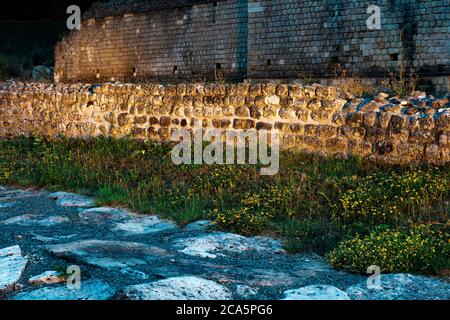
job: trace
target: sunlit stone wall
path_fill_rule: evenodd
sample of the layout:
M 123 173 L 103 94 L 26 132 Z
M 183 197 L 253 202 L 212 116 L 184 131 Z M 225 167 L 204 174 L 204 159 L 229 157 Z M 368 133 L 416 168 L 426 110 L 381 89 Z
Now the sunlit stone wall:
M 160 142 L 169 142 L 172 130 L 182 128 L 193 130 L 199 125 L 205 129 L 244 130 L 280 130 L 282 148 L 341 157 L 355 155 L 389 163 L 404 163 L 427 162 L 439 165 L 450 161 L 450 104 L 447 98 L 435 99 L 419 93 L 408 99 L 389 98 L 387 94 L 380 94 L 375 100 L 365 100 L 352 97 L 336 88 L 317 85 L 304 87 L 300 85 L 250 84 L 209 85 L 199 84 L 161 85 L 106 84 L 98 86 L 88 84 L 56 85 L 8 82 L 0 85 L 0 137 L 6 138 L 24 135 L 43 135 L 51 138 L 60 135 L 77 138 L 86 138 L 99 136 L 116 137 L 129 137 Z

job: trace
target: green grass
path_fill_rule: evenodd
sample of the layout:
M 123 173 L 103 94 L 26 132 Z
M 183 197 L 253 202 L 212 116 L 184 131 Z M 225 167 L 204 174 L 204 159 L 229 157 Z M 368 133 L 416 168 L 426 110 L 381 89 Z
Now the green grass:
M 246 235 L 268 235 L 280 237 L 285 240 L 285 247 L 291 252 L 313 251 L 323 254 L 330 252 L 342 243 L 356 237 L 366 237 L 381 226 L 395 230 L 414 230 L 420 225 L 434 225 L 447 234 L 449 226 L 450 167 L 396 167 L 376 164 L 357 158 L 340 160 L 290 152 L 281 152 L 279 175 L 269 177 L 260 175 L 259 166 L 242 165 L 238 166 L 174 165 L 170 158 L 171 146 L 139 142 L 127 139 L 114 140 L 100 138 L 87 141 L 62 138 L 52 141 L 36 138 L 18 138 L 7 141 L 0 141 L 0 184 L 44 187 L 50 190 L 62 190 L 82 193 L 96 198 L 99 205 L 123 206 L 144 214 L 155 214 L 172 219 L 181 225 L 207 218 L 215 220 L 217 229 L 237 232 Z M 450 268 L 444 265 L 443 270 Z

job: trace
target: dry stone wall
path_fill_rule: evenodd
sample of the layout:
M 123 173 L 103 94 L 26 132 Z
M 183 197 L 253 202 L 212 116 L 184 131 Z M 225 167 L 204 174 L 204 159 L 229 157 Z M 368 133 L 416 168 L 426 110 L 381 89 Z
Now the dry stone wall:
M 351 97 L 335 88 L 318 85 L 304 87 L 298 84 L 276 85 L 271 83 L 259 84 L 197 84 L 161 85 L 106 84 L 102 85 L 76 84 L 68 86 L 10 82 L 0 84 L 0 137 L 6 138 L 22 135 L 44 135 L 48 137 L 63 135 L 70 137 L 83 138 L 99 136 L 118 137 L 130 136 L 137 139 L 169 142 L 172 129 L 181 128 L 194 129 L 199 121 L 205 130 L 216 128 L 231 130 L 279 130 L 281 134 L 281 145 L 285 148 L 336 156 L 356 155 L 390 163 L 428 162 L 439 165 L 450 161 L 450 104 L 447 98 L 435 99 L 418 92 L 415 97 L 408 99 L 389 98 L 387 94 L 380 94 L 375 100 L 364 100 Z

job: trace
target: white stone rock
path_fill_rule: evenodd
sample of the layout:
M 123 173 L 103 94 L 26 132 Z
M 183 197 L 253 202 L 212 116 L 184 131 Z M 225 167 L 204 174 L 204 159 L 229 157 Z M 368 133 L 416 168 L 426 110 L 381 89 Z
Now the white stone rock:
M 447 282 L 432 278 L 421 276 L 417 276 L 409 274 L 382 274 L 380 279 L 381 281 L 380 288 L 373 287 L 369 289 L 367 281 L 351 287 L 346 290 L 353 300 L 450 300 L 450 284 Z
M 163 220 L 156 216 L 135 216 L 129 220 L 121 223 L 117 223 L 114 229 L 115 231 L 119 231 L 125 233 L 125 235 L 140 235 L 157 233 L 159 232 L 178 229 L 175 223 L 167 220 Z
M 70 288 L 67 285 L 61 286 L 44 287 L 33 291 L 20 293 L 12 297 L 12 300 L 70 300 L 68 301 L 77 300 L 108 300 L 114 297 L 116 292 L 114 288 L 105 282 L 98 280 L 81 281 L 81 287 L 79 290 Z
M 46 227 L 50 227 L 70 221 L 65 217 L 57 216 L 53 216 L 41 218 L 39 217 L 41 216 L 28 214 L 26 215 L 19 216 L 3 221 L 2 224 L 9 225 L 14 224 L 24 226 L 31 226 L 33 225 Z
M 134 278 L 144 280 L 148 280 L 149 278 L 149 276 L 143 272 L 140 271 L 135 269 L 129 268 L 125 268 L 120 271 L 120 272 L 125 275 L 130 276 Z
M 56 271 L 47 271 L 42 274 L 33 277 L 28 280 L 29 284 L 39 285 L 44 284 L 52 284 L 61 283 L 66 281 L 66 278 L 58 272 Z
M 314 285 L 310 286 L 307 286 L 299 289 L 291 290 L 284 292 L 285 296 L 284 300 L 299 300 L 297 301 L 304 300 L 351 300 L 347 293 L 335 287 L 326 285 Z
M 224 287 L 215 282 L 192 276 L 188 276 L 186 277 L 181 277 L 171 278 L 151 283 L 128 287 L 123 290 L 124 297 L 130 300 L 232 300 L 232 294 Z
M 208 235 L 178 240 L 174 246 L 180 250 L 178 251 L 187 255 L 205 258 L 216 258 L 219 256 L 224 256 L 228 253 L 262 252 L 271 253 L 284 253 L 281 242 L 270 238 L 260 237 L 249 238 L 234 234 L 217 232 Z
M 259 290 L 257 288 L 253 288 L 246 285 L 238 285 L 236 288 L 236 294 L 241 297 L 247 299 L 251 298 L 257 295 Z
M 81 209 L 79 213 L 79 218 L 84 222 L 93 223 L 97 223 L 107 221 L 122 221 L 130 218 L 132 215 L 131 213 L 125 210 L 121 209 L 106 207 L 96 207 L 98 208 Z
M 51 242 L 62 241 L 66 241 L 73 238 L 78 237 L 78 236 L 79 235 L 75 234 L 64 236 L 48 237 L 42 236 L 40 235 L 35 233 L 31 233 L 31 234 L 33 237 L 33 239 L 42 242 Z
M 60 206 L 67 207 L 91 207 L 95 206 L 95 201 L 91 198 L 80 195 L 75 194 L 73 193 L 61 192 L 57 192 L 49 195 L 49 198 L 54 199 L 56 200 L 56 204 Z
M 107 269 L 114 268 L 126 268 L 132 266 L 146 264 L 157 258 L 167 255 L 166 251 L 162 249 L 144 244 L 133 242 L 112 241 L 92 240 L 83 240 L 65 244 L 51 245 L 44 247 L 54 255 L 68 260 L 92 265 Z
M 0 250 L 0 293 L 4 293 L 10 290 L 14 289 L 16 284 L 20 279 L 24 271 L 27 264 L 28 260 L 22 256 L 21 250 L 19 246 L 15 246 L 7 248 Z
M 209 229 L 215 224 L 211 221 L 207 220 L 200 220 L 187 225 L 186 227 L 185 225 L 184 231 L 204 231 Z

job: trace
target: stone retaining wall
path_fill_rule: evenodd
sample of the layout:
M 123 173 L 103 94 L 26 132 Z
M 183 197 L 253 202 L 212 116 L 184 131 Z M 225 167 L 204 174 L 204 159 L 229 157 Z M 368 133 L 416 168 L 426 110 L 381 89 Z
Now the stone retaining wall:
M 130 136 L 141 140 L 168 141 L 173 128 L 194 128 L 198 119 L 205 129 L 219 128 L 236 130 L 251 129 L 280 129 L 282 147 L 330 155 L 357 155 L 391 163 L 429 162 L 435 164 L 450 162 L 450 104 L 447 98 L 435 99 L 418 92 L 415 97 L 406 100 L 390 98 L 385 93 L 370 101 L 351 97 L 335 88 L 316 85 L 305 87 L 298 85 L 253 84 L 207 85 L 200 84 L 160 85 L 105 84 L 101 86 L 76 84 L 68 86 L 58 85 L 12 83 L 0 84 L 0 137 L 41 134 L 50 137 L 62 134 L 71 137 L 92 137 L 101 135 L 113 137 Z

